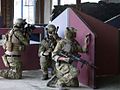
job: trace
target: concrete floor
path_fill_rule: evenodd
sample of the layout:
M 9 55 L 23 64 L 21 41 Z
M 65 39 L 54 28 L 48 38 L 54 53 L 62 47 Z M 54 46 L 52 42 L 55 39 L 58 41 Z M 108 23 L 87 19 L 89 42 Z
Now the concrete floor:
M 41 71 L 39 70 L 32 70 L 28 71 L 23 71 L 23 79 L 17 80 L 10 80 L 2 78 L 0 78 L 0 90 L 60 90 L 57 88 L 52 88 L 46 87 L 46 83 L 49 81 L 42 81 L 41 78 Z M 109 78 L 103 79 L 105 78 L 98 80 L 102 83 L 98 84 L 100 85 L 99 89 L 96 90 L 120 90 L 120 77 L 118 76 L 118 77 Z M 73 88 L 68 88 L 68 90 L 94 90 L 92 89 L 87 87 L 81 86 L 83 87 Z

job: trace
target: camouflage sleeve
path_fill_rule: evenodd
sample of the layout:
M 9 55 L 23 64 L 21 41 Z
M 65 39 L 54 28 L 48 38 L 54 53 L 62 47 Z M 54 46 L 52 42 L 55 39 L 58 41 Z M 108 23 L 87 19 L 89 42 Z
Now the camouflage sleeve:
M 38 55 L 39 56 L 43 56 L 43 53 L 47 50 L 46 46 L 47 48 L 47 41 L 44 39 L 43 39 L 40 44 L 39 46 Z
M 52 56 L 53 60 L 57 62 L 57 61 L 60 56 L 58 55 L 57 54 L 58 51 L 62 50 L 63 46 L 63 41 L 61 39 L 57 44 L 53 52 L 52 51 Z
M 30 44 L 28 43 L 28 39 L 24 37 L 22 33 L 18 31 L 17 31 L 13 34 L 15 34 L 16 38 L 18 38 L 21 43 L 25 45 L 26 45 Z
M 62 49 L 63 47 L 63 41 L 61 39 L 57 44 L 53 52 L 56 52 Z
M 46 50 L 45 45 L 44 47 L 44 42 L 46 41 L 42 40 L 39 46 L 39 52 L 38 50 L 39 53 Z

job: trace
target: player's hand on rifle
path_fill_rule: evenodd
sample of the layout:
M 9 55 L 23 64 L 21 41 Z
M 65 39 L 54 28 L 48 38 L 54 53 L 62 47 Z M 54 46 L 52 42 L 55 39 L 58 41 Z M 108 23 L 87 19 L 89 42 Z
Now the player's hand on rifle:
M 51 50 L 49 49 L 43 53 L 46 57 L 47 56 L 50 54 Z
M 68 57 L 60 57 L 59 60 L 61 61 L 68 62 L 69 64 L 70 58 Z
M 44 56 L 48 56 L 50 54 L 48 52 L 44 52 L 43 54 Z

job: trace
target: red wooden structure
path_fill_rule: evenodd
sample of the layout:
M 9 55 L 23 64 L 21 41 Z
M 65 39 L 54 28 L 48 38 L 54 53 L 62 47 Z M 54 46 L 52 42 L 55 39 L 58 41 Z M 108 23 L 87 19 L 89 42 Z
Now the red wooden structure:
M 68 8 L 63 12 L 50 23 L 54 24 L 60 27 L 58 31 L 59 35 L 62 37 L 64 37 L 64 32 L 65 28 L 69 26 L 78 29 L 77 33 L 77 37 L 76 38 L 78 42 L 82 45 L 83 45 L 83 41 L 86 35 L 86 34 L 91 33 L 92 37 L 91 40 L 91 44 L 89 48 L 89 52 L 86 54 L 82 54 L 82 57 L 86 60 L 88 60 L 88 62 L 93 63 L 96 65 L 97 69 L 92 69 L 86 66 L 82 68 L 80 68 L 81 64 L 82 63 L 78 63 L 77 66 L 81 72 L 78 76 L 79 81 L 83 84 L 93 88 L 96 88 L 97 84 L 97 78 L 104 76 L 117 75 L 119 72 L 119 32 L 116 28 L 104 23 L 103 22 L 92 17 L 86 14 L 75 9 Z

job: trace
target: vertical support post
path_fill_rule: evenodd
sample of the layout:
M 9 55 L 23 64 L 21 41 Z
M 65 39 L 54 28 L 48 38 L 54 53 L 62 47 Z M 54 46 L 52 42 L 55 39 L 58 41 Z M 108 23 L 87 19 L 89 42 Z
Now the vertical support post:
M 80 6 L 81 4 L 81 0 L 76 0 L 76 8 L 79 10 L 81 10 Z
M 58 0 L 58 5 L 62 4 L 61 3 L 61 0 Z
M 21 0 L 21 18 L 23 18 L 23 0 Z
M 41 13 L 40 17 L 41 19 L 40 23 L 44 24 L 44 0 L 40 0 L 40 15 Z

